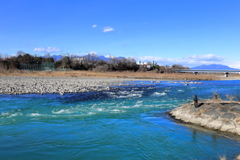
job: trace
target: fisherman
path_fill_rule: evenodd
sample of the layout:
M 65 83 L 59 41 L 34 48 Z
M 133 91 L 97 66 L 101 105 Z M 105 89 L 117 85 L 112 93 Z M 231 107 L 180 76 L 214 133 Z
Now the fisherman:
M 198 106 L 198 99 L 197 95 L 194 95 L 194 99 L 193 100 L 195 108 L 199 107 Z

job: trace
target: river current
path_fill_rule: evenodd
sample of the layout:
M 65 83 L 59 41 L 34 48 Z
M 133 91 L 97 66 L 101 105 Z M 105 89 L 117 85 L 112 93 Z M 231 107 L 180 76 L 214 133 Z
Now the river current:
M 222 99 L 226 99 L 225 94 L 231 95 L 240 94 L 240 81 L 202 81 L 202 84 L 190 84 L 187 86 L 182 83 L 169 83 L 167 80 L 160 83 L 152 83 L 149 81 L 136 81 L 127 86 L 116 89 L 112 87 L 111 91 L 66 94 L 62 96 L 58 94 L 46 94 L 40 95 L 36 94 L 22 95 L 0 95 L 0 159 L 18 159 L 22 160 L 31 159 L 78 159 L 89 160 L 96 159 L 111 160 L 115 159 L 120 160 L 143 160 L 151 160 L 161 159 L 165 160 L 178 159 L 217 159 L 225 154 L 227 158 L 232 159 L 240 154 L 240 138 L 235 136 L 225 134 L 221 132 L 213 131 L 187 124 L 184 124 L 174 120 L 168 116 L 167 112 L 176 107 L 193 99 L 194 94 L 203 99 L 213 97 L 213 91 L 218 92 Z

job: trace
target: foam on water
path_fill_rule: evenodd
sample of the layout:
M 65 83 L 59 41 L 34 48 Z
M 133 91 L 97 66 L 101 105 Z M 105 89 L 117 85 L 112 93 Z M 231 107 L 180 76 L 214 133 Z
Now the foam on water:
M 218 90 L 221 94 L 229 94 L 234 95 L 239 92 L 240 81 L 229 82 L 223 82 L 211 81 L 192 87 L 164 82 L 155 85 L 139 87 L 125 88 L 117 90 L 98 92 L 71 94 L 66 94 L 63 96 L 47 94 L 42 96 L 38 95 L 19 95 L 15 96 L 7 95 L 0 95 L 0 157 L 3 159 L 108 159 L 218 159 L 219 155 L 224 152 L 228 159 L 232 159 L 239 153 L 240 139 L 233 136 L 230 138 L 218 132 L 179 123 L 175 123 L 166 113 L 171 109 L 178 107 L 182 103 L 186 103 L 195 94 L 202 98 L 208 98 L 212 96 L 212 91 Z M 144 82 L 145 85 L 151 82 Z
M 114 109 L 110 111 L 113 112 L 124 112 L 119 109 Z
M 57 111 L 55 110 L 51 112 L 54 114 L 69 114 L 74 113 L 74 111 L 71 107 L 71 109 L 62 109 Z
M 45 116 L 43 114 L 35 113 L 31 113 L 27 115 L 35 117 L 41 116 Z
M 23 114 L 22 113 L 18 111 L 17 112 L 11 111 L 13 112 L 4 112 L 0 114 L 0 119 L 9 118 L 15 117 L 18 116 L 22 116 Z
M 93 115 L 97 113 L 92 112 L 88 112 L 89 115 Z
M 134 98 L 134 97 L 138 98 L 142 96 L 143 92 L 144 91 L 137 91 L 134 90 L 130 91 L 126 91 L 112 92 L 106 92 L 104 93 L 108 94 L 109 97 L 114 98 L 121 98 L 119 99 L 128 98 Z
M 104 111 L 104 109 L 102 108 L 97 108 L 96 110 L 100 112 Z
M 156 96 L 163 96 L 167 94 L 168 93 L 162 92 L 155 92 L 151 95 Z

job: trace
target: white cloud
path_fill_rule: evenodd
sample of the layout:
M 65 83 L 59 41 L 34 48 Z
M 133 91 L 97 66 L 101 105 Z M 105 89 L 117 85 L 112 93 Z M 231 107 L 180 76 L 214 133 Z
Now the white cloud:
M 226 64 L 224 64 L 232 68 L 240 69 L 240 61 L 236 62 L 226 62 Z
M 39 48 L 34 48 L 33 51 L 40 52 L 49 52 L 47 53 L 58 52 L 62 50 L 60 48 L 52 47 L 41 47 Z
M 108 27 L 104 27 L 103 32 L 107 32 L 114 31 L 114 28 L 107 26 Z
M 134 58 L 138 61 L 145 62 L 150 62 L 154 61 L 157 62 L 158 65 L 167 65 L 180 64 L 184 66 L 191 67 L 193 67 L 203 65 L 215 64 L 219 64 L 226 65 L 230 67 L 240 69 L 240 62 L 234 61 L 236 62 L 231 61 L 227 61 L 224 57 L 213 55 L 215 54 L 208 54 L 206 55 L 191 55 L 181 58 L 172 58 L 158 57 L 150 56 L 136 57 Z
M 225 59 L 223 57 L 217 56 L 213 54 L 208 54 L 206 55 L 191 55 L 184 58 L 191 60 L 190 59 L 192 60 L 203 61 L 222 61 Z
M 97 25 L 92 25 L 93 28 L 97 27 Z

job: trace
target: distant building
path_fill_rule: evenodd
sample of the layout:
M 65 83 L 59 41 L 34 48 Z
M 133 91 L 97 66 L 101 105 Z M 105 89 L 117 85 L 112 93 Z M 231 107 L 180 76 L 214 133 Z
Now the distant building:
M 139 61 L 137 64 L 137 65 L 148 68 L 149 69 L 153 68 L 152 67 L 156 65 L 157 64 L 153 61 L 154 62 L 143 62 Z
M 75 63 L 84 63 L 85 62 L 85 58 L 84 57 L 81 57 L 77 58 L 72 58 L 72 61 Z

